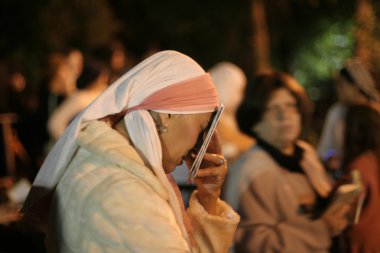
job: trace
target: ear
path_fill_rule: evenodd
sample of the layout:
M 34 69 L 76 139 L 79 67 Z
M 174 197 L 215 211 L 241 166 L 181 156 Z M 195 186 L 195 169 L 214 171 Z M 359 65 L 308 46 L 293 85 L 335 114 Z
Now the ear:
M 172 115 L 171 114 L 161 113 L 157 113 L 159 118 L 159 123 L 165 128 L 167 128 L 170 124 L 170 120 L 172 119 Z
M 149 111 L 149 112 L 153 119 L 155 123 L 156 127 L 157 130 L 159 134 L 162 134 L 167 132 L 168 130 L 168 123 L 167 123 L 169 118 L 168 114 L 165 114 L 152 111 Z

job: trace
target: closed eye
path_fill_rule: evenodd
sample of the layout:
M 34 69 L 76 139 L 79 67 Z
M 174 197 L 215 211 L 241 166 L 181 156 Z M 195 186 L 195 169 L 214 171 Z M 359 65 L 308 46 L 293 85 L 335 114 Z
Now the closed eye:
M 206 127 L 201 127 L 201 130 L 198 136 L 196 144 L 194 146 L 193 150 L 196 150 L 196 154 L 199 151 L 204 141 L 205 136 L 206 138 L 207 133 L 211 126 L 212 122 L 214 119 L 216 115 L 216 111 L 214 111 L 211 116 L 209 121 L 208 122 Z

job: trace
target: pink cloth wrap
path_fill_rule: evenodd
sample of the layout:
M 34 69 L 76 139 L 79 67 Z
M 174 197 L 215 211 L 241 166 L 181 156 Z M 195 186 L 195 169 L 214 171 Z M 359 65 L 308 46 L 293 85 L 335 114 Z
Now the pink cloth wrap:
M 136 110 L 179 110 L 182 112 L 191 112 L 201 110 L 208 110 L 212 107 L 218 108 L 219 104 L 218 95 L 210 75 L 207 73 L 200 76 L 179 82 L 161 89 L 147 97 L 141 104 L 127 109 L 126 113 Z

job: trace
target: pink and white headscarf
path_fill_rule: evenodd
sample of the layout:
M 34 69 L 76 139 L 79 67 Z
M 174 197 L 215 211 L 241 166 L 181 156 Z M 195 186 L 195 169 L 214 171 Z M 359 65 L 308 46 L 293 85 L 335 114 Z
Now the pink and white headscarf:
M 188 238 L 183 222 L 180 208 L 176 195 L 167 178 L 162 166 L 162 152 L 159 137 L 154 122 L 147 109 L 163 113 L 184 114 L 204 113 L 214 111 L 219 104 L 217 92 L 209 75 L 191 58 L 176 51 L 162 51 L 148 58 L 126 73 L 108 88 L 98 97 L 79 115 L 73 121 L 48 155 L 39 172 L 34 182 L 33 187 L 24 205 L 24 211 L 32 210 L 35 205 L 41 204 L 43 200 L 51 194 L 63 175 L 78 146 L 76 140 L 78 133 L 85 122 L 103 118 L 107 116 L 125 112 L 124 121 L 131 139 L 138 152 L 148 161 L 156 175 L 167 189 L 169 194 L 169 200 L 185 238 Z

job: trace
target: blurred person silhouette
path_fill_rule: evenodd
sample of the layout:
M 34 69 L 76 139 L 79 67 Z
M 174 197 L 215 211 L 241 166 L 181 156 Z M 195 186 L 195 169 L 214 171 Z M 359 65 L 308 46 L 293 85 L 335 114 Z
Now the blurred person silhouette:
M 224 111 L 220 119 L 218 126 L 218 132 L 222 145 L 222 151 L 227 160 L 230 165 L 240 154 L 253 145 L 253 139 L 242 133 L 239 128 L 236 121 L 236 111 L 242 99 L 245 86 L 247 80 L 243 71 L 236 65 L 230 62 L 221 62 L 213 66 L 209 71 L 210 75 L 214 82 L 217 90 L 220 101 L 225 107 Z M 187 165 L 184 163 L 172 173 L 179 186 L 186 205 L 194 186 L 189 180 L 189 175 Z
M 110 61 L 109 63 L 111 72 L 110 74 L 110 78 L 109 82 L 112 83 L 128 70 L 134 65 L 134 61 L 131 55 L 124 45 L 121 40 L 116 39 L 111 42 L 110 46 L 111 54 Z
M 18 123 L 16 124 L 17 136 L 20 137 L 23 143 L 29 142 L 28 137 L 30 133 L 28 130 L 29 123 L 32 121 L 32 116 L 36 109 L 36 97 L 26 79 L 23 68 L 22 66 L 12 66 L 10 72 L 9 85 L 10 89 L 6 95 L 9 99 L 10 108 L 9 112 L 17 114 L 18 119 Z M 27 156 L 25 151 L 21 151 L 19 152 L 24 153 L 23 157 Z M 18 149 L 24 149 L 20 145 Z
M 332 170 L 334 176 L 339 178 L 339 170 L 341 161 L 343 146 L 343 133 L 344 117 L 347 105 L 362 103 L 368 103 L 372 101 L 379 101 L 379 95 L 375 85 L 375 81 L 365 65 L 359 59 L 350 59 L 340 71 L 336 81 L 336 90 L 338 101 L 329 108 L 324 124 L 318 146 L 318 152 L 328 168 Z
M 363 204 L 357 223 L 350 226 L 347 232 L 349 251 L 353 253 L 366 252 L 380 252 L 380 246 L 379 236 L 380 232 L 380 218 L 379 214 L 380 206 L 380 137 L 379 133 L 380 125 L 380 115 L 379 108 L 365 104 L 357 104 L 348 106 L 344 124 L 344 142 L 342 167 L 344 175 L 348 175 L 352 170 L 359 170 L 362 180 L 363 190 L 357 204 Z
M 347 213 L 350 207 L 344 206 L 336 211 L 317 219 L 312 219 L 312 214 L 317 205 L 317 197 L 327 197 L 331 191 L 332 185 L 313 147 L 300 139 L 301 132 L 312 109 L 312 105 L 304 90 L 293 77 L 285 73 L 274 71 L 268 71 L 256 75 L 252 83 L 248 84 L 243 101 L 238 109 L 237 116 L 239 126 L 243 132 L 255 138 L 256 144 L 242 155 L 232 166 L 225 187 L 225 199 L 241 216 L 241 221 L 238 227 L 235 238 L 235 251 L 240 253 L 249 252 L 328 252 L 332 237 L 340 233 L 347 225 Z
M 0 119 L 1 126 L 0 127 L 0 194 L 0 252 L 23 252 L 44 253 L 43 248 L 36 245 L 43 241 L 39 234 L 33 232 L 19 229 L 19 221 L 21 217 L 19 211 L 23 198 L 28 191 L 30 185 L 29 181 L 33 180 L 35 176 L 35 172 L 30 159 L 30 154 L 35 146 L 33 133 L 35 129 L 32 128 L 35 121 L 35 112 L 37 105 L 37 95 L 26 78 L 23 64 L 19 62 L 14 62 L 8 61 L 3 67 L 3 73 L 1 83 L 5 88 L 2 92 L 2 101 L 7 105 L 1 108 Z
M 81 51 L 74 49 L 63 51 L 55 51 L 48 54 L 45 64 L 46 73 L 40 84 L 38 107 L 33 128 L 36 129 L 34 134 L 36 146 L 33 150 L 33 155 L 37 169 L 40 167 L 46 155 L 49 148 L 49 143 L 50 137 L 47 128 L 47 123 L 54 110 L 70 95 L 77 90 L 76 84 L 80 73 L 82 70 L 83 58 Z
M 192 161 L 191 152 L 210 124 L 213 112 L 218 108 L 219 102 L 216 89 L 209 75 L 191 58 L 175 51 L 162 51 L 148 58 L 136 66 L 111 85 L 74 119 L 49 154 L 38 174 L 24 206 L 25 217 L 37 216 L 46 222 L 47 252 L 208 252 L 227 252 L 240 217 L 226 203 L 220 200 L 219 195 L 227 170 L 227 165 L 222 155 L 218 152 L 220 145 L 215 134 L 208 150 L 214 149 L 213 153 L 206 153 L 204 160 L 210 164 L 199 171 L 195 178 L 197 189 L 192 195 L 189 208 L 185 211 L 178 188 L 170 174 L 175 167 L 184 160 Z
M 222 145 L 222 152 L 230 165 L 242 152 L 243 152 L 253 145 L 253 139 L 242 133 L 239 128 L 236 121 L 236 111 L 242 99 L 246 82 L 247 81 L 244 73 L 238 66 L 230 62 L 221 62 L 209 69 L 210 75 L 214 82 L 217 90 L 220 101 L 225 107 L 225 108 L 218 125 L 218 132 Z M 188 181 L 189 175 L 187 164 L 183 164 L 172 173 L 179 186 L 186 205 L 194 186 Z
M 92 55 L 99 60 L 103 61 L 108 66 L 109 70 L 109 78 L 108 83 L 112 83 L 118 79 L 122 75 L 131 68 L 134 64 L 134 60 L 131 55 L 126 49 L 121 39 L 114 39 L 108 44 L 104 46 L 99 47 L 92 51 Z
M 236 113 L 237 109 L 240 104 L 244 94 L 244 90 L 247 82 L 244 72 L 236 65 L 230 62 L 220 62 L 211 68 L 209 72 L 215 84 L 221 103 L 224 104 L 225 108 L 220 120 L 218 127 L 218 132 L 220 136 L 222 144 L 222 152 L 230 164 L 245 151 L 252 146 L 254 142 L 252 138 L 241 132 L 236 120 Z
M 32 180 L 34 175 L 29 153 L 26 151 L 34 147 L 33 138 L 30 134 L 30 128 L 33 123 L 37 105 L 37 97 L 35 93 L 28 83 L 24 73 L 24 69 L 23 64 L 16 62 L 9 62 L 7 68 L 7 74 L 4 82 L 6 89 L 3 94 L 5 102 L 7 106 L 1 110 L 4 114 L 0 114 L 2 130 L 7 132 L 8 136 L 4 137 L 6 144 L 6 149 L 8 152 L 8 160 L 11 159 L 13 168 L 8 168 L 8 175 L 14 177 L 16 180 L 23 177 L 26 177 Z M 10 127 L 10 129 L 5 128 Z
M 64 98 L 73 93 L 76 89 L 77 80 L 82 70 L 83 66 L 83 61 L 82 56 L 79 50 L 74 49 L 70 51 L 62 53 L 53 53 L 49 56 L 49 60 L 50 72 L 49 79 L 47 84 L 48 96 L 48 115 L 50 116 L 57 106 L 61 103 Z
M 109 71 L 106 65 L 98 60 L 90 59 L 85 62 L 84 67 L 77 81 L 77 90 L 68 96 L 52 113 L 47 123 L 47 127 L 50 135 L 54 143 L 59 138 L 72 120 L 84 109 L 100 94 L 108 87 Z
M 5 94 L 7 87 L 5 84 L 8 76 L 7 71 L 7 63 L 5 59 L 0 58 L 0 92 L 1 94 Z M 1 100 L 0 101 L 0 112 L 4 112 L 7 106 L 7 104 L 5 100 L 3 99 Z
M 71 82 L 76 84 L 76 82 L 82 72 L 82 71 L 84 67 L 84 56 L 82 52 L 77 48 L 72 48 L 68 49 L 66 54 L 67 56 L 67 61 L 68 67 L 72 76 L 73 77 L 69 77 L 75 79 L 70 81 L 73 81 Z
M 15 113 L 19 114 L 25 111 L 30 110 L 31 105 L 27 104 L 29 102 L 28 98 L 29 92 L 30 94 L 30 89 L 27 85 L 27 81 L 25 77 L 23 68 L 21 64 L 12 63 L 8 63 L 6 77 L 3 84 L 6 87 L 3 94 L 4 96 L 3 98 L 6 102 L 6 107 L 2 109 L 2 112 L 8 112 Z

